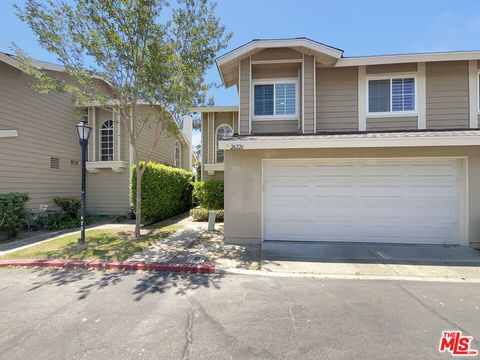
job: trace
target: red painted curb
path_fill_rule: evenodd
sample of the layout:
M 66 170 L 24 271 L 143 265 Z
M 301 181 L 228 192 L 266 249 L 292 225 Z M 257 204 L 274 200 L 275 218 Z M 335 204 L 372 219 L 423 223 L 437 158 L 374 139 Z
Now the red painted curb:
M 110 261 L 104 262 L 93 260 L 94 261 L 82 260 L 70 260 L 54 259 L 50 260 L 34 259 L 18 259 L 14 260 L 0 260 L 0 268 L 16 266 L 17 267 L 52 267 L 75 268 L 88 268 L 100 270 L 139 270 L 148 271 L 171 272 L 202 273 L 207 274 L 215 272 L 215 265 L 210 263 L 198 264 L 152 263 L 133 261 L 125 261 L 121 262 L 115 261 Z

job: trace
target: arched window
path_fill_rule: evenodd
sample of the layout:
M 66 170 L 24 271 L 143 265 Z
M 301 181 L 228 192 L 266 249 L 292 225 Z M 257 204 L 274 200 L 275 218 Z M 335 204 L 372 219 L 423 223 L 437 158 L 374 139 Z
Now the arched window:
M 181 149 L 180 142 L 177 140 L 176 139 L 174 146 L 174 165 L 175 167 L 180 168 L 181 166 Z
M 224 150 L 222 150 L 218 148 L 218 141 L 225 137 L 232 136 L 233 134 L 233 130 L 231 126 L 226 124 L 222 124 L 217 128 L 216 133 L 216 163 L 223 163 L 224 161 Z
M 112 120 L 108 120 L 102 123 L 100 130 L 100 143 L 101 157 L 101 161 L 113 161 L 114 147 L 114 128 Z

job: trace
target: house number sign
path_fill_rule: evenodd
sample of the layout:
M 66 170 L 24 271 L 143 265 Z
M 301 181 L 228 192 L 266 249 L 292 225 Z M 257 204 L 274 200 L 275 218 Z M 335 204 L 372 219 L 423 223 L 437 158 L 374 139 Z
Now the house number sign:
M 232 144 L 230 149 L 233 150 L 242 150 L 244 149 L 244 145 L 242 144 Z

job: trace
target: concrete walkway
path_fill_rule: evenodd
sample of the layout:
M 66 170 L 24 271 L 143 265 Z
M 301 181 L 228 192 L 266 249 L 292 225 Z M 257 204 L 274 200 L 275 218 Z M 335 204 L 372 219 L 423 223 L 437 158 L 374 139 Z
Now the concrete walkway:
M 480 252 L 471 248 L 460 246 L 377 244 L 351 244 L 284 242 L 267 241 L 262 246 L 262 270 L 266 272 L 310 274 L 316 274 L 343 277 L 373 277 L 377 278 L 400 277 L 480 279 Z
M 193 222 L 190 218 L 182 221 L 183 228 L 172 235 L 159 241 L 145 250 L 129 258 L 127 261 L 138 261 L 150 263 L 153 262 L 161 262 L 163 263 L 168 262 L 201 236 L 203 232 L 207 230 L 207 223 L 201 223 Z

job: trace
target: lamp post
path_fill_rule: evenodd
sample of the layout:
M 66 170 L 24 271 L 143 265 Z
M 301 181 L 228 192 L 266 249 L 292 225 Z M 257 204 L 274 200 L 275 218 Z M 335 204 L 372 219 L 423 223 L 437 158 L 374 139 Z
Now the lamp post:
M 77 246 L 77 250 L 84 250 L 87 248 L 87 244 L 85 240 L 85 223 L 86 201 L 86 155 L 88 143 L 91 131 L 91 127 L 89 127 L 85 118 L 81 122 L 76 125 L 79 142 L 81 146 L 82 155 L 81 170 L 81 214 L 80 221 L 81 231 L 81 235 L 78 241 Z

